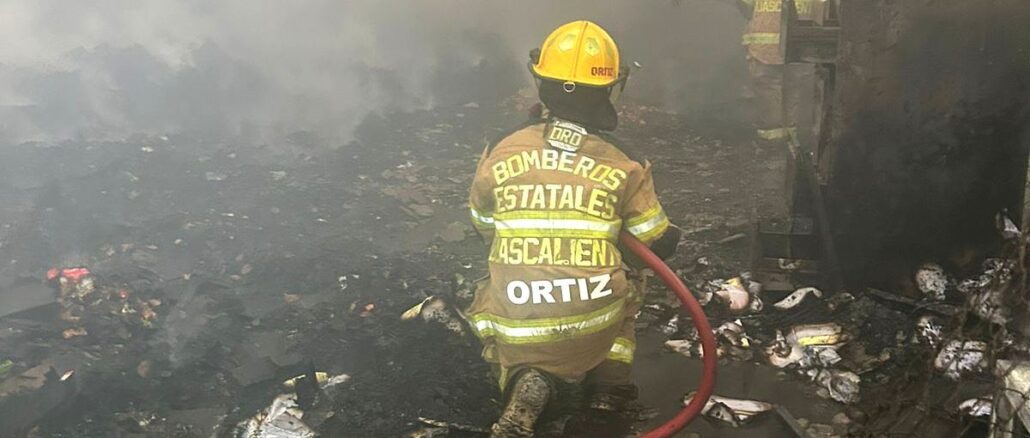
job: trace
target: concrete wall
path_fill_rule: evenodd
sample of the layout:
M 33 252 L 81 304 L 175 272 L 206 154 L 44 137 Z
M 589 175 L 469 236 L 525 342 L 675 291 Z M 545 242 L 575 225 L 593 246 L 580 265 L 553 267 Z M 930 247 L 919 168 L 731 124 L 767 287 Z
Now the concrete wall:
M 920 262 L 937 261 L 958 272 L 977 263 L 976 255 L 990 249 L 994 241 L 994 213 L 1007 208 L 1019 222 L 1030 132 L 1030 3 L 1026 0 L 842 0 L 842 47 L 835 118 L 832 123 L 838 151 L 828 195 L 844 271 L 850 282 L 895 287 Z

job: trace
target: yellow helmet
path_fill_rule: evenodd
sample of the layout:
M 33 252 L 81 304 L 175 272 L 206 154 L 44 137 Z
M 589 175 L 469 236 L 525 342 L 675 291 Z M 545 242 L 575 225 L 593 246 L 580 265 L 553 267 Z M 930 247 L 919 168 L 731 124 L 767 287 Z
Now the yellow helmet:
M 548 36 L 542 45 L 536 58 L 531 61 L 531 72 L 540 78 L 563 82 L 570 93 L 576 85 L 600 87 L 613 86 L 620 78 L 619 52 L 616 43 L 602 27 L 590 21 L 580 20 L 561 25 Z

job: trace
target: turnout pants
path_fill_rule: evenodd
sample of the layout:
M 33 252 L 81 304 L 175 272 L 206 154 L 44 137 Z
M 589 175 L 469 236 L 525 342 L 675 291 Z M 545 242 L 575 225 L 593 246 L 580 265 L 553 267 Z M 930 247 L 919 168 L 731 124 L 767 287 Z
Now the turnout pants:
M 752 173 L 753 215 L 758 221 L 787 219 L 792 213 L 794 168 L 787 142 L 797 141 L 803 85 L 811 66 L 796 64 L 766 64 L 749 57 L 748 66 L 755 98 L 753 116 L 756 138 L 756 147 Z

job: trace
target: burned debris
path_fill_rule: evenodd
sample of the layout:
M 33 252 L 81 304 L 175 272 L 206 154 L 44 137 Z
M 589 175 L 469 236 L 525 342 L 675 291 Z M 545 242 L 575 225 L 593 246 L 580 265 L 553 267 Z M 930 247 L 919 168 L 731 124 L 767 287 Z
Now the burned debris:
M 463 203 L 465 180 L 451 181 L 431 169 L 384 164 L 390 174 L 375 176 L 369 166 L 333 181 L 329 162 L 290 168 L 287 178 L 295 186 L 260 186 L 279 182 L 258 171 L 254 181 L 202 181 L 198 183 L 254 185 L 256 198 L 269 189 L 270 197 L 250 209 L 233 204 L 244 188 L 218 200 L 226 205 L 159 221 L 99 246 L 92 262 L 42 269 L 17 281 L 53 304 L 4 316 L 0 347 L 1 398 L 5 430 L 53 436 L 95 436 L 121 430 L 148 436 L 206 436 L 239 432 L 260 436 L 278 428 L 294 435 L 352 433 L 362 436 L 474 436 L 490 424 L 498 408 L 495 385 L 460 314 L 481 271 L 480 244 L 466 229 L 459 240 L 457 208 L 434 208 L 431 216 L 420 215 L 409 205 L 454 206 Z M 806 413 L 794 423 L 802 432 L 841 436 L 886 430 L 882 422 L 898 385 L 916 385 L 913 369 L 937 388 L 977 386 L 933 409 L 983 424 L 984 402 L 962 402 L 991 396 L 998 360 L 1015 360 L 1029 348 L 1015 327 L 1022 313 L 997 311 L 1022 279 L 1017 237 L 1009 237 L 1007 247 L 970 272 L 945 271 L 944 301 L 927 294 L 904 296 L 868 289 L 837 290 L 804 286 L 782 291 L 766 289 L 738 260 L 743 241 L 718 242 L 748 226 L 743 212 L 720 214 L 716 206 L 703 214 L 674 212 L 690 229 L 673 264 L 699 297 L 711 317 L 723 364 L 747 364 L 775 370 L 771 375 L 807 395 L 804 404 L 827 403 L 820 413 Z M 701 354 L 696 332 L 666 290 L 650 283 L 637 325 L 645 332 L 655 332 L 669 349 L 695 359 Z M 753 418 L 727 401 L 710 409 L 713 423 L 752 429 L 802 412 L 779 399 L 758 399 L 774 408 Z M 434 157 L 455 174 L 468 165 L 467 148 L 453 147 L 442 152 L 412 151 L 405 157 Z M 434 127 L 411 131 L 427 138 L 460 137 L 440 113 L 415 123 Z M 739 158 L 699 139 L 687 145 L 716 166 L 730 166 Z M 347 235 L 341 219 L 374 222 L 403 236 Z M 289 230 L 326 238 L 316 253 L 278 235 Z M 306 374 L 313 359 L 315 404 L 307 405 L 296 377 Z M 354 193 L 343 205 L 328 207 L 314 201 L 336 191 Z M 224 166 L 259 167 L 245 153 L 221 162 Z M 683 202 L 712 194 L 670 191 L 662 197 Z M 650 112 L 647 126 L 673 126 L 673 118 Z M 672 175 L 677 166 L 656 159 L 658 175 Z M 161 175 L 144 161 L 132 174 Z M 344 373 L 351 379 L 328 390 L 323 385 Z M 752 396 L 717 392 L 719 396 L 748 402 Z M 157 183 L 139 189 L 147 197 L 159 190 Z M 197 254 L 195 263 L 184 263 L 183 253 Z M 663 146 L 655 145 L 654 156 L 671 153 Z M 411 251 L 411 242 L 421 240 L 424 249 Z M 970 325 L 994 328 L 995 332 L 968 329 Z M 907 273 L 915 285 L 918 269 Z M 231 171 L 245 180 L 252 173 Z M 378 211 L 360 212 L 357 205 Z
M 211 11 L 264 20 L 266 11 L 143 5 L 124 21 L 63 6 L 31 18 L 16 14 L 41 7 L 24 1 L 7 11 L 32 40 L 0 55 L 3 78 L 0 143 L 0 438 L 169 437 L 309 438 L 314 437 L 485 437 L 507 401 L 465 314 L 486 271 L 488 249 L 468 219 L 470 184 L 483 147 L 543 108 L 524 68 L 523 30 L 540 27 L 539 7 L 466 2 L 451 10 L 426 1 L 392 9 L 360 0 L 291 11 L 258 26 L 236 25 Z M 925 437 L 1022 436 L 1029 429 L 1030 349 L 1028 156 L 1030 11 L 1024 0 L 844 1 L 757 1 L 759 13 L 778 14 L 746 25 L 747 59 L 738 48 L 742 21 L 725 2 L 680 2 L 600 8 L 585 0 L 547 9 L 555 18 L 586 9 L 629 41 L 622 57 L 640 95 L 617 102 L 618 136 L 632 159 L 651 169 L 665 215 L 684 233 L 668 265 L 692 290 L 711 322 L 721 379 L 686 436 Z M 648 431 L 696 397 L 702 338 L 678 300 L 644 271 L 635 321 L 635 377 L 642 399 L 619 414 L 591 412 L 584 394 L 573 391 L 548 413 L 546 432 L 554 436 L 615 438 Z M 765 82 L 741 94 L 748 73 Z M 72 50 L 48 55 L 51 37 Z M 134 25 L 139 16 L 165 18 L 145 27 Z M 345 35 L 344 48 L 319 44 Z M 779 94 L 760 87 L 780 79 Z M 24 66 L 19 56 L 42 59 Z
M 262 151 L 224 145 L 210 150 L 187 138 L 154 139 L 162 145 L 147 153 L 136 144 L 93 145 L 99 156 L 127 156 L 116 172 L 92 171 L 80 180 L 66 180 L 47 208 L 62 214 L 73 214 L 61 205 L 94 198 L 97 191 L 135 190 L 134 198 L 112 197 L 81 205 L 74 215 L 122 222 L 116 227 L 44 229 L 45 236 L 24 240 L 12 231 L 0 232 L 0 253 L 9 257 L 0 268 L 0 302 L 25 298 L 0 318 L 0 436 L 235 436 L 374 436 L 405 433 L 424 415 L 469 424 L 488 422 L 494 414 L 495 387 L 470 341 L 451 331 L 467 330 L 454 310 L 471 285 L 460 274 L 472 276 L 479 244 L 462 236 L 468 229 L 446 225 L 460 221 L 465 188 L 459 175 L 469 164 L 468 149 L 453 143 L 473 144 L 483 133 L 479 128 L 463 128 L 452 114 L 427 112 L 410 116 L 398 115 L 394 123 L 410 123 L 404 143 L 426 145 L 407 153 L 405 160 L 436 161 L 448 171 L 351 161 L 351 156 L 324 152 L 322 162 L 291 158 L 269 169 Z M 85 148 L 72 143 L 45 157 L 0 150 L 1 162 L 29 165 L 39 158 L 61 166 L 83 164 Z M 40 241 L 51 242 L 58 265 L 26 263 Z M 29 213 L 37 201 L 14 188 L 0 186 L 3 199 L 24 202 Z M 412 199 L 435 207 L 433 216 L 408 216 L 403 211 Z M 427 296 L 417 321 L 401 321 L 397 316 Z M 487 402 L 462 406 L 468 395 Z M 16 229 L 23 218 L 4 216 Z M 199 177 L 182 182 L 181 175 L 199 172 Z M 395 135 L 394 128 L 365 135 Z M 429 145 L 447 139 L 449 150 Z M 228 176 L 208 180 L 206 171 Z M 364 147 L 356 142 L 348 154 Z

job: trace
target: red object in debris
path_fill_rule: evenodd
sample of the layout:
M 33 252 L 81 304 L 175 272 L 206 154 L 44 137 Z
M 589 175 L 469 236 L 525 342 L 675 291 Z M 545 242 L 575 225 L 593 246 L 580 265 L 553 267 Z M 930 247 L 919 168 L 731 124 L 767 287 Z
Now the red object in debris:
M 714 391 L 718 358 L 714 336 L 710 325 L 705 316 L 702 308 L 689 290 L 672 270 L 642 242 L 624 230 L 620 236 L 620 243 L 644 261 L 669 288 L 674 291 L 684 305 L 694 323 L 702 343 L 703 361 L 702 375 L 696 394 L 688 405 L 673 418 L 664 424 L 644 434 L 641 438 L 670 438 L 697 417 Z
M 83 278 L 92 274 L 87 268 L 81 267 L 77 268 L 66 268 L 61 271 L 61 276 L 68 279 L 70 281 L 77 283 Z
M 47 271 L 46 278 L 47 281 L 53 281 L 57 279 L 61 271 L 56 268 L 52 268 Z

